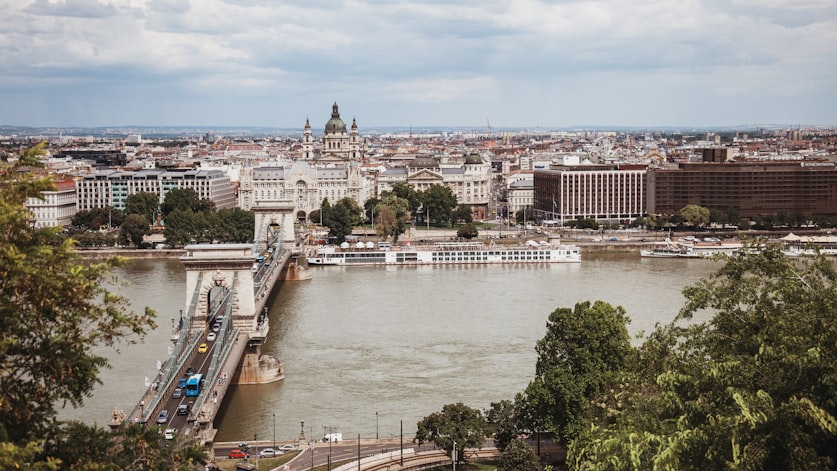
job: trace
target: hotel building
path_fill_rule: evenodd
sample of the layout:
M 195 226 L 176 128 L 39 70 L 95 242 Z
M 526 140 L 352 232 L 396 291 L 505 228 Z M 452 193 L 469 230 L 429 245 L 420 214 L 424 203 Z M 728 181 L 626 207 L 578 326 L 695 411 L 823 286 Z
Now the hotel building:
M 634 164 L 603 165 L 589 164 L 581 164 L 577 156 L 566 156 L 558 160 L 558 165 L 551 165 L 549 169 L 535 169 L 534 174 L 534 209 L 536 215 L 543 219 L 558 221 L 562 224 L 579 218 L 592 219 L 603 222 L 629 221 L 646 214 L 646 166 Z

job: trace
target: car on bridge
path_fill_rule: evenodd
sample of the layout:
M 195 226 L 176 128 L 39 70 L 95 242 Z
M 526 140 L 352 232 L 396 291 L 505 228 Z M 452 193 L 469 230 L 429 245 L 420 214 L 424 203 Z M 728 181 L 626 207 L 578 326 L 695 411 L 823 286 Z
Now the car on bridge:
M 216 334 L 215 332 L 211 332 L 207 335 L 206 340 L 209 342 L 215 341 L 216 339 Z
M 193 366 L 188 366 L 184 375 L 185 376 L 187 377 L 193 375 L 195 371 L 194 367 Z
M 156 420 L 156 423 L 160 424 L 164 424 L 168 422 L 168 410 L 162 410 L 158 416 Z
M 181 388 L 182 389 L 186 387 L 186 384 L 188 380 L 188 378 L 184 377 L 185 378 L 180 378 L 179 382 L 178 380 L 178 384 L 177 388 Z
M 179 404 L 177 408 L 176 414 L 179 416 L 188 415 L 189 410 L 191 406 L 184 404 Z
M 177 431 L 175 428 L 167 428 L 164 433 L 164 438 L 167 440 L 172 440 L 175 438 Z
M 206 353 L 208 349 L 208 347 L 207 343 L 201 343 L 198 348 L 198 353 L 203 354 L 201 353 Z
M 182 397 L 183 395 L 183 389 L 179 387 L 175 389 L 172 396 L 173 399 L 178 399 Z

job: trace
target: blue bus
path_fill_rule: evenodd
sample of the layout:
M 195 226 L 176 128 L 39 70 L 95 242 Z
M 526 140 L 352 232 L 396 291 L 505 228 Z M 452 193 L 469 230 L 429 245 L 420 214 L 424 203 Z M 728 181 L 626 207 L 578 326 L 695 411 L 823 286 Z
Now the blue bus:
M 203 375 L 201 374 L 195 374 L 190 376 L 186 384 L 185 393 L 186 396 L 198 396 L 202 385 Z

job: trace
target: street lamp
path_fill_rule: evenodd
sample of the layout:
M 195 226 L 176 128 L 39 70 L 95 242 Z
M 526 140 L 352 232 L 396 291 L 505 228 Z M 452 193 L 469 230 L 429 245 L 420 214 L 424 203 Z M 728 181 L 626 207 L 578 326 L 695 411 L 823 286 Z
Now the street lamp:
M 276 451 L 275 435 L 276 425 L 276 416 L 274 412 L 273 415 L 273 445 L 274 455 Z
M 379 416 L 378 412 L 376 410 L 376 440 L 380 439 L 379 438 L 378 416 Z

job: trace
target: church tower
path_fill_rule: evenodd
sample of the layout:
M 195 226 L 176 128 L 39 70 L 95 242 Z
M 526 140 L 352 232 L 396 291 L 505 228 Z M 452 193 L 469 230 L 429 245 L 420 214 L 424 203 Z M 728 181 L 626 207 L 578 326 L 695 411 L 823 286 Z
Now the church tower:
M 314 144 L 311 126 L 308 118 L 306 118 L 302 147 L 303 157 L 304 160 L 310 160 L 314 158 Z
M 359 160 L 361 156 L 360 147 L 360 143 L 358 131 L 358 127 L 356 122 L 356 118 L 353 118 L 353 122 L 351 128 L 351 132 L 349 144 L 349 158 L 352 160 Z
M 337 103 L 333 103 L 333 109 L 331 117 L 325 125 L 324 135 L 322 139 L 323 145 L 323 156 L 330 156 L 345 160 L 349 158 L 349 137 L 345 123 L 340 117 Z

